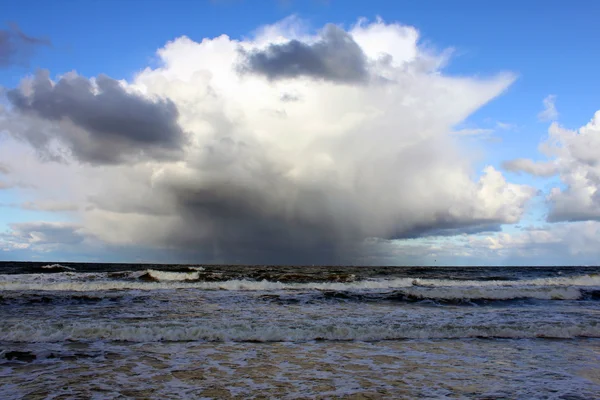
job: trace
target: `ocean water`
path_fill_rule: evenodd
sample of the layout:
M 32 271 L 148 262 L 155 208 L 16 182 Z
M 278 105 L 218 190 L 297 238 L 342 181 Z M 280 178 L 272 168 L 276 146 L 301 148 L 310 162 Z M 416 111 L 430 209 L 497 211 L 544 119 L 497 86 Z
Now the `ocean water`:
M 466 268 L 202 266 L 162 265 L 0 263 L 0 399 L 158 398 L 297 398 L 566 399 L 600 399 L 600 267 L 522 267 Z

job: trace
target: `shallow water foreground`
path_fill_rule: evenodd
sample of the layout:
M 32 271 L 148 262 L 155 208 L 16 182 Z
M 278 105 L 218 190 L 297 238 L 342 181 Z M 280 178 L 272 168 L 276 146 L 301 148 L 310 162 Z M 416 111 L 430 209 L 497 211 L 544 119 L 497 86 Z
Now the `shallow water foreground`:
M 380 399 L 386 398 L 561 399 L 600 399 L 600 339 L 469 339 L 368 341 L 330 341 L 258 343 L 159 342 L 123 344 L 118 342 L 2 344 L 4 355 L 9 351 L 25 351 L 37 356 L 33 361 L 6 360 L 4 356 L 0 363 L 0 399 L 155 398 L 165 399 L 186 398 L 256 398 L 317 398 Z

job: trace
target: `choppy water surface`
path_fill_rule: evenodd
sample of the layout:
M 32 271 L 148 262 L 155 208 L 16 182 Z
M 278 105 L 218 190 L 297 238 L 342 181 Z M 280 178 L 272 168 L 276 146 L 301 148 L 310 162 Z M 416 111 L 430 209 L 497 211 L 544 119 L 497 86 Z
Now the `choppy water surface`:
M 600 398 L 600 267 L 530 268 L 254 267 L 78 264 L 51 265 L 10 263 L 3 266 L 0 285 L 0 398 L 124 398 L 255 398 L 348 398 L 534 398 L 579 399 Z

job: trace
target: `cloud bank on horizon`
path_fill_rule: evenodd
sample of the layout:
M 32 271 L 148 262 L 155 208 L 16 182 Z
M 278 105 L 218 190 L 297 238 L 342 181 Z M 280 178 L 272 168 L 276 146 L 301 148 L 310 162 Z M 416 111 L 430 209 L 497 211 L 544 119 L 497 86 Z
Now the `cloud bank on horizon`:
M 157 51 L 161 65 L 144 69 L 128 82 L 104 76 L 85 77 L 73 72 L 52 78 L 50 71 L 40 71 L 6 92 L 6 107 L 1 111 L 0 190 L 27 184 L 37 199 L 12 205 L 24 209 L 74 213 L 74 220 L 12 223 L 8 232 L 0 235 L 0 249 L 39 251 L 145 248 L 186 255 L 191 260 L 217 262 L 317 264 L 340 263 L 417 263 L 425 257 L 470 257 L 477 260 L 562 251 L 592 256 L 600 237 L 600 112 L 580 131 L 570 131 L 553 122 L 547 140 L 540 146 L 545 162 L 522 158 L 505 161 L 506 170 L 561 180 L 546 196 L 549 225 L 511 234 L 501 231 L 503 225 L 519 223 L 539 190 L 529 185 L 512 183 L 492 165 L 476 170 L 476 155 L 462 144 L 457 126 L 484 105 L 503 93 L 516 78 L 508 72 L 485 78 L 444 74 L 449 51 L 436 52 L 421 45 L 417 29 L 392 22 L 360 20 L 348 30 L 329 23 L 314 35 L 293 17 L 260 29 L 253 37 L 237 41 L 225 35 L 197 42 L 181 36 Z M 555 122 L 558 116 L 553 95 L 548 97 L 538 118 Z

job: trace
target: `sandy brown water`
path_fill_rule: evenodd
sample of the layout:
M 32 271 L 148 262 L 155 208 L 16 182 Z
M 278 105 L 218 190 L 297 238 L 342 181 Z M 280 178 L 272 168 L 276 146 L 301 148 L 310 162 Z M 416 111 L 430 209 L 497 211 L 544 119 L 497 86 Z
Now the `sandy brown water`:
M 363 342 L 249 343 L 81 343 L 8 346 L 12 350 L 18 349 L 37 355 L 32 362 L 3 360 L 0 364 L 0 397 L 4 399 L 70 399 L 93 398 L 101 399 L 148 398 L 167 399 L 188 398 L 243 399 L 285 398 L 292 399 L 413 399 L 417 398 L 514 399 L 592 399 L 600 397 L 600 339 L 555 340 L 541 339 L 511 340 L 472 339 L 468 340 L 419 340 Z

